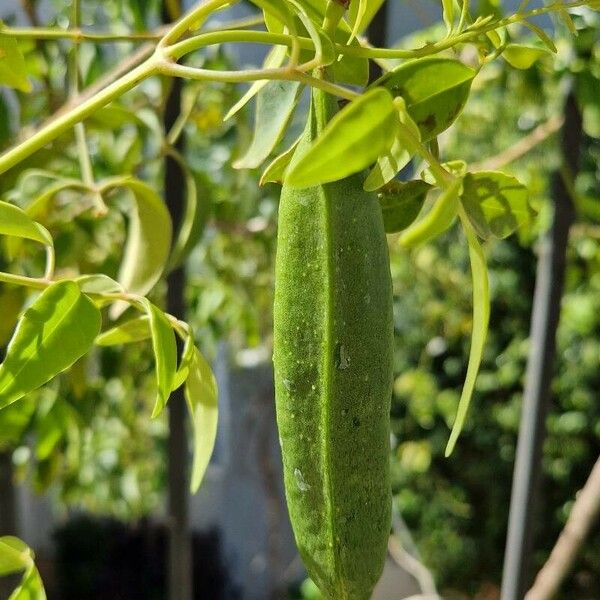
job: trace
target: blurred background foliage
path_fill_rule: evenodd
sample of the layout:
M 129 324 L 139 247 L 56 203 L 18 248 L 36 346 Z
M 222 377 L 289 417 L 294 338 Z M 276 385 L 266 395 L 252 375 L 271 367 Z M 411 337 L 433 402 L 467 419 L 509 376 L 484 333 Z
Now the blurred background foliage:
M 507 240 L 487 244 L 492 292 L 492 318 L 483 367 L 465 431 L 451 460 L 442 457 L 465 375 L 471 320 L 471 291 L 466 245 L 454 229 L 435 243 L 407 254 L 389 237 L 394 288 L 396 347 L 392 416 L 394 504 L 412 532 L 424 563 L 431 568 L 441 589 L 471 596 L 498 585 L 502 566 L 514 452 L 519 421 L 537 250 L 549 218 L 551 174 L 560 166 L 558 136 L 552 136 L 506 168 L 529 186 L 539 215 L 533 228 Z M 443 160 L 461 157 L 472 163 L 496 155 L 560 112 L 569 83 L 573 80 L 585 127 L 582 169 L 573 183 L 580 215 L 571 236 L 567 282 L 559 334 L 559 354 L 544 454 L 544 503 L 541 509 L 535 561 L 540 566 L 565 522 L 576 490 L 582 485 L 600 451 L 600 171 L 600 64 L 597 15 L 587 12 L 580 19 L 581 34 L 574 44 L 563 37 L 558 54 L 519 72 L 500 60 L 483 68 L 464 113 L 440 143 Z M 133 520 L 152 512 L 164 502 L 166 424 L 163 418 L 150 420 L 149 346 L 142 344 L 101 349 L 50 385 L 0 413 L 0 451 L 10 452 L 17 476 L 30 479 L 37 490 L 50 490 L 62 506 Z M 247 145 L 252 125 L 247 111 L 223 124 L 222 117 L 241 92 L 230 85 L 186 83 L 181 107 L 187 116 L 185 161 L 195 183 L 201 207 L 198 217 L 204 233 L 187 261 L 189 318 L 205 351 L 213 355 L 219 340 L 227 339 L 233 348 L 263 347 L 270 357 L 272 297 L 278 186 L 258 187 L 259 173 L 233 170 L 230 163 Z M 85 125 L 96 178 L 131 172 L 161 189 L 161 164 L 165 141 L 160 118 L 169 81 L 150 80 L 95 116 Z M 93 198 L 74 190 L 64 190 L 53 196 L 44 221 L 56 239 L 58 273 L 117 272 L 126 224 L 117 210 L 98 217 Z M 0 147 L 24 136 L 66 101 L 67 42 L 22 43 L 35 93 L 0 92 Z M 55 183 L 46 176 L 80 177 L 74 140 L 66 135 L 0 179 L 0 197 L 21 204 L 40 197 Z M 159 22 L 159 2 L 85 1 L 84 24 L 124 30 L 154 28 Z M 600 533 L 597 528 L 585 546 L 563 597 L 588 597 L 600 588 Z M 133 50 L 131 43 L 111 45 L 82 44 L 82 81 L 88 86 Z M 16 248 L 2 245 L 0 268 L 33 275 L 41 273 L 42 257 L 28 246 Z M 26 299 L 22 292 L 4 284 L 0 292 L 0 343 L 5 345 Z M 225 68 L 234 60 L 226 49 L 215 49 L 195 58 L 209 68 Z M 67 3 L 54 0 L 48 24 L 68 25 Z M 111 208 L 124 200 L 118 196 L 104 199 Z M 158 288 L 153 298 L 160 303 L 165 290 Z

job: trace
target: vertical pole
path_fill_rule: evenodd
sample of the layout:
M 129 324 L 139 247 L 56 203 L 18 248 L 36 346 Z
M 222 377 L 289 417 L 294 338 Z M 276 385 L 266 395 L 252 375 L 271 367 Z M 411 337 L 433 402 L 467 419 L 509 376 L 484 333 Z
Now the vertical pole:
M 172 393 L 168 405 L 169 430 L 168 447 L 168 506 L 169 528 L 168 597 L 171 600 L 192 600 L 193 588 L 192 551 L 189 518 L 188 445 L 186 426 L 186 407 L 182 386 Z M 179 164 L 168 155 L 165 159 L 165 200 L 172 219 L 174 231 L 178 230 L 182 219 L 184 207 L 184 180 Z M 185 289 L 186 277 L 185 268 L 182 264 L 167 276 L 167 311 L 178 318 L 185 319 Z M 169 131 L 179 115 L 181 103 L 182 80 L 177 78 L 169 82 L 170 88 L 165 107 L 164 120 L 165 131 Z M 163 22 L 170 22 L 173 11 L 177 12 L 178 5 L 166 0 L 163 12 Z M 184 139 L 182 134 L 177 145 L 179 151 L 183 149 Z
M 186 409 L 182 386 L 171 395 L 168 405 L 169 431 L 168 446 L 168 503 L 169 525 L 169 600 L 192 600 L 192 575 L 191 542 L 189 527 L 189 519 L 188 448 L 186 426 Z M 180 222 L 183 208 L 183 178 L 178 164 L 168 156 L 165 160 L 165 199 L 176 231 Z M 185 318 L 184 290 L 186 276 L 182 265 L 171 272 L 167 278 L 167 311 L 178 318 Z M 164 118 L 165 129 L 168 131 L 179 113 L 181 93 L 181 79 L 174 79 L 167 101 Z
M 522 412 L 514 471 L 502 584 L 501 600 L 522 600 L 530 583 L 530 562 L 534 533 L 533 528 L 538 496 L 542 447 L 545 435 L 545 423 L 550 397 L 550 387 L 556 350 L 556 338 L 564 280 L 569 231 L 575 217 L 575 210 L 568 190 L 560 174 L 555 172 L 552 183 L 552 195 L 554 203 L 554 213 L 553 222 L 542 243 L 538 260 L 530 337 L 530 345 Z M 565 107 L 565 121 L 562 133 L 563 164 L 573 176 L 577 174 L 582 133 L 581 117 L 572 91 L 568 96 Z

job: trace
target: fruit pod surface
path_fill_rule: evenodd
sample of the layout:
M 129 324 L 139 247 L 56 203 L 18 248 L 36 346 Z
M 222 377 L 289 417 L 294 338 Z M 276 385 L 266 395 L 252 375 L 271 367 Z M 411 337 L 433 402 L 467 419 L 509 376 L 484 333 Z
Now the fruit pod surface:
M 363 176 L 357 175 L 336 182 L 303 189 L 283 187 L 280 201 L 274 313 L 274 357 L 277 418 L 283 458 L 287 504 L 298 548 L 311 577 L 329 600 L 367 600 L 383 569 L 390 529 L 391 501 L 389 463 L 389 416 L 391 392 L 393 341 L 392 296 L 388 251 L 380 206 L 375 195 L 362 191 Z M 308 123 L 291 164 L 299 159 L 338 109 L 334 98 L 314 89 Z

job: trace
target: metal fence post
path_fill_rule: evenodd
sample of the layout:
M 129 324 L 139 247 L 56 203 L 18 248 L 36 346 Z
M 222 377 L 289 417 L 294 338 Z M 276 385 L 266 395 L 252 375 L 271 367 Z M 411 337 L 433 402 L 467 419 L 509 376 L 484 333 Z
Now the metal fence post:
M 560 174 L 555 172 L 552 183 L 552 195 L 554 203 L 554 213 L 553 222 L 542 243 L 538 260 L 532 317 L 529 354 L 511 497 L 508 531 L 503 569 L 501 600 L 522 600 L 530 583 L 530 560 L 534 536 L 534 520 L 539 497 L 538 490 L 540 477 L 542 448 L 545 435 L 545 422 L 550 400 L 550 389 L 556 351 L 556 333 L 559 321 L 561 300 L 563 292 L 569 231 L 575 217 L 575 210 L 568 190 Z M 577 173 L 582 135 L 582 125 L 574 94 L 570 91 L 565 106 L 565 121 L 562 132 L 562 151 L 564 164 L 573 175 Z

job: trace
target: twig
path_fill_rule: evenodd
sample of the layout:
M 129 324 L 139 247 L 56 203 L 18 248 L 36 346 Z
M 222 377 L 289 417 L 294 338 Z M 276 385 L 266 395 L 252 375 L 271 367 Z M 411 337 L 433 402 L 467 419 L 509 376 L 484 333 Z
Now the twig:
M 537 127 L 530 133 L 521 139 L 513 145 L 494 156 L 472 165 L 471 168 L 478 171 L 495 170 L 507 165 L 528 153 L 541 143 L 561 129 L 564 122 L 564 117 L 560 115 L 555 115 Z
M 532 587 L 526 595 L 524 600 L 550 600 L 556 593 L 561 583 L 571 568 L 581 546 L 600 513 L 600 457 L 596 462 L 589 477 L 581 491 L 576 495 L 576 499 L 567 522 L 556 543 L 547 561 L 538 574 Z
M 433 576 L 424 564 L 419 560 L 417 550 L 411 535 L 396 509 L 394 509 L 393 520 L 392 524 L 394 533 L 388 540 L 388 553 L 395 563 L 413 577 L 418 584 L 421 591 L 420 595 L 410 597 L 414 600 L 418 598 L 422 600 L 442 600 L 437 591 Z

